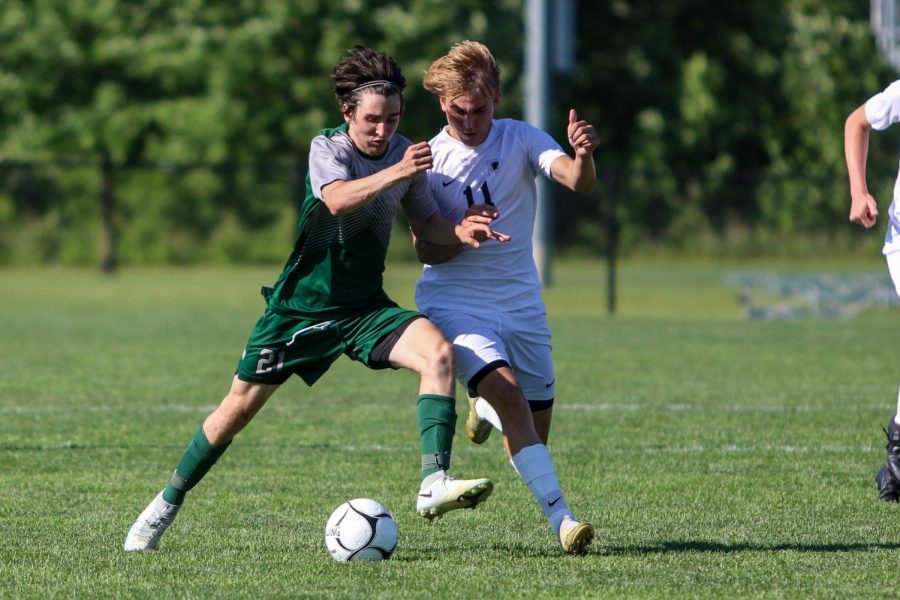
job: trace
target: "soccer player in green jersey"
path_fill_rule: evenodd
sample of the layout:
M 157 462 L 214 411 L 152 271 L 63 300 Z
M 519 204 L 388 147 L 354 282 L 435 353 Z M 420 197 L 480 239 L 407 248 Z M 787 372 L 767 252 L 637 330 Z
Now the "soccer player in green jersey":
M 429 193 L 425 173 L 432 163 L 428 142 L 414 144 L 396 133 L 403 107 L 404 78 L 392 57 L 358 45 L 343 57 L 332 73 L 333 87 L 345 121 L 339 128 L 324 130 L 311 143 L 306 197 L 302 204 L 294 249 L 273 288 L 263 289 L 268 306 L 251 333 L 227 396 L 199 427 L 166 486 L 143 511 L 129 531 L 123 548 L 128 551 L 154 550 L 181 507 L 186 495 L 201 479 L 280 385 L 295 373 L 311 387 L 342 353 L 372 369 L 407 368 L 421 375 L 416 413 L 421 436 L 422 478 L 416 510 L 429 520 L 455 509 L 475 506 L 490 494 L 494 484 L 488 479 L 458 480 L 447 475 L 456 421 L 453 349 L 436 327 L 420 314 L 397 306 L 382 289 L 387 247 L 397 207 L 401 204 L 416 235 L 438 245 L 466 244 L 475 247 L 488 239 L 504 242 L 508 238 L 489 229 L 490 218 L 455 224 L 442 217 Z

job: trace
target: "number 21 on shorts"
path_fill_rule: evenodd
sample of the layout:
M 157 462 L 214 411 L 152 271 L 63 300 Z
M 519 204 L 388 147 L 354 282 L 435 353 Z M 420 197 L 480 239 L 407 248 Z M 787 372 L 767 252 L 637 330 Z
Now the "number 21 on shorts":
M 256 373 L 261 374 L 276 372 L 280 372 L 284 366 L 285 352 L 281 351 L 276 354 L 276 352 L 270 349 L 261 349 L 259 353 L 260 358 L 257 364 Z

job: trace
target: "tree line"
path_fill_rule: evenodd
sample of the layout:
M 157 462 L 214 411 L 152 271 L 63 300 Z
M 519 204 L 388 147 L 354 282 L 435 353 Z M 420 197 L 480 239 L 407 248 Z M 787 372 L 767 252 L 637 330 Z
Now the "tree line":
M 408 82 L 401 132 L 414 140 L 430 138 L 444 122 L 436 101 L 420 87 L 425 68 L 457 41 L 476 38 L 491 47 L 501 64 L 504 91 L 497 115 L 522 118 L 524 0 L 437 2 L 433 0 L 300 0 L 283 2 L 192 0 L 5 0 L 0 13 L 0 263 L 32 262 L 99 263 L 111 271 L 120 263 L 281 260 L 291 239 L 310 138 L 341 119 L 327 78 L 341 54 L 355 44 L 371 45 L 398 58 Z M 728 247 L 763 253 L 787 239 L 817 239 L 846 248 L 877 244 L 845 223 L 849 203 L 842 155 L 842 123 L 850 111 L 897 76 L 878 53 L 869 27 L 867 3 L 850 0 L 764 0 L 727 3 L 704 0 L 576 1 L 574 70 L 553 77 L 553 135 L 563 142 L 567 109 L 572 106 L 597 126 L 603 142 L 596 156 L 601 185 L 586 197 L 555 192 L 555 237 L 562 250 L 598 253 L 613 243 L 625 249 L 658 246 L 689 251 Z M 869 169 L 878 198 L 887 203 L 896 166 L 896 138 L 874 136 Z

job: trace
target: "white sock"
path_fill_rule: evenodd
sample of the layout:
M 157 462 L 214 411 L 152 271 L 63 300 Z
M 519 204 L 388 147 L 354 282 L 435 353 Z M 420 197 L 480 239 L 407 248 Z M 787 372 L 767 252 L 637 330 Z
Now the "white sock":
M 480 419 L 489 421 L 494 428 L 502 433 L 502 426 L 499 417 L 493 407 L 482 397 L 477 397 L 475 401 L 475 413 Z
M 521 449 L 511 460 L 513 466 L 539 503 L 549 522 L 554 533 L 558 533 L 560 524 L 566 516 L 572 517 L 571 513 L 563 498 L 555 469 L 546 446 L 542 444 L 537 444 Z

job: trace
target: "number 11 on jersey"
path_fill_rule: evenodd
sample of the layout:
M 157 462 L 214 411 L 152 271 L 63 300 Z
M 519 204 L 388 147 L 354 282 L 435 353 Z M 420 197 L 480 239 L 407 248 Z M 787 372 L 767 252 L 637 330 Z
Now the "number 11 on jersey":
M 479 189 L 484 197 L 484 204 L 493 206 L 487 182 L 484 182 Z M 467 186 L 463 192 L 466 198 L 468 206 L 471 207 L 475 202 L 474 194 L 470 186 Z

